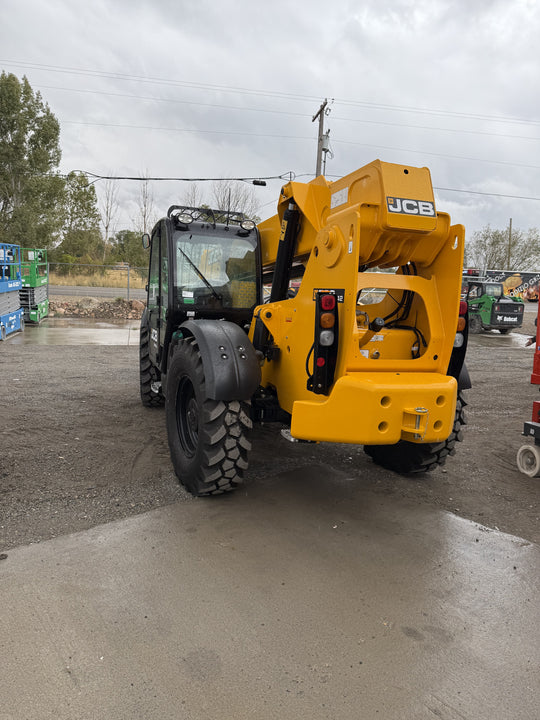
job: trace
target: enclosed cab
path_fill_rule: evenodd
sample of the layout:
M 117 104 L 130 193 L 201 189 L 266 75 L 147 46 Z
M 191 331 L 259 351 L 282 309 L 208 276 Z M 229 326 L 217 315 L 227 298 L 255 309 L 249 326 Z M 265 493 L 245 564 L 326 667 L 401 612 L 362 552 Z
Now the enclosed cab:
M 484 330 L 496 330 L 505 335 L 512 330 L 522 326 L 524 313 L 524 302 L 522 298 L 505 295 L 502 282 L 491 282 L 484 279 L 468 280 L 465 298 L 469 308 L 469 324 L 471 333 L 478 333 Z
M 247 465 L 247 452 L 250 447 L 247 435 L 252 425 L 249 402 L 260 382 L 259 360 L 246 334 L 255 308 L 262 300 L 262 280 L 259 233 L 254 223 L 240 213 L 173 205 L 144 242 L 151 248 L 146 308 L 141 321 L 140 358 L 140 385 L 142 402 L 147 406 L 166 404 L 169 444 L 176 472 L 189 490 L 195 494 L 207 494 L 232 489 L 240 480 Z

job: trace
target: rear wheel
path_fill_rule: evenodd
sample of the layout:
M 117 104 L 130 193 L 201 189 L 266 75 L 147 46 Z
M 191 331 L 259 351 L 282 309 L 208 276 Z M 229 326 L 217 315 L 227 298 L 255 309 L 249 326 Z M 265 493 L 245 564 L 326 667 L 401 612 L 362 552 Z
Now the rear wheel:
M 140 334 L 140 390 L 141 400 L 144 406 L 149 407 L 159 407 L 163 405 L 165 401 L 161 388 L 161 384 L 157 376 L 157 372 L 150 360 L 149 353 L 149 331 L 147 325 L 141 325 Z
M 463 439 L 462 427 L 466 422 L 464 410 L 466 403 L 460 393 L 458 393 L 454 423 L 452 432 L 445 442 L 420 444 L 401 440 L 393 445 L 372 445 L 364 446 L 364 450 L 373 460 L 378 465 L 401 474 L 416 473 L 430 471 L 445 464 L 447 457 L 455 454 L 455 444 Z
M 216 401 L 206 395 L 204 370 L 199 349 L 194 339 L 189 338 L 180 343 L 172 359 L 167 376 L 166 405 L 166 418 L 169 446 L 174 469 L 180 481 L 193 495 L 200 496 L 218 494 L 234 490 L 243 480 L 243 474 L 248 466 L 248 453 L 251 448 L 249 436 L 252 426 L 250 415 L 250 403 L 243 401 Z
M 473 334 L 478 334 L 482 332 L 482 324 L 481 319 L 479 315 L 471 314 L 469 317 L 469 332 Z

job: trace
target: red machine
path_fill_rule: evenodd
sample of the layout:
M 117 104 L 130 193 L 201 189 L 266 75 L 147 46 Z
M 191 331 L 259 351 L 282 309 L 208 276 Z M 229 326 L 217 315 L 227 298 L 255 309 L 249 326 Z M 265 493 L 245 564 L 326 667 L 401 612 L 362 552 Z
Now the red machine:
M 540 477 L 540 401 L 533 401 L 532 420 L 524 423 L 523 436 L 534 438 L 534 444 L 525 444 L 518 449 L 517 458 L 517 464 L 520 471 L 530 477 Z M 538 329 L 540 321 L 540 305 L 536 321 L 537 331 L 535 342 L 535 352 L 533 362 L 533 370 L 531 376 L 531 384 L 540 385 L 540 338 L 538 333 Z

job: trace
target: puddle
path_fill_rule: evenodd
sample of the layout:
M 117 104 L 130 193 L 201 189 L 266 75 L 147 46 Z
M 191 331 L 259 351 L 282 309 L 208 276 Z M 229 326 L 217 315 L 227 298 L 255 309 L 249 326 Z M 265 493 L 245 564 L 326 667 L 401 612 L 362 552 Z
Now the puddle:
M 18 332 L 8 336 L 6 342 L 13 344 L 54 345 L 124 345 L 137 346 L 139 342 L 139 336 L 140 320 L 103 320 L 87 318 L 64 318 L 55 317 L 43 319 L 39 325 L 27 323 L 23 332 Z

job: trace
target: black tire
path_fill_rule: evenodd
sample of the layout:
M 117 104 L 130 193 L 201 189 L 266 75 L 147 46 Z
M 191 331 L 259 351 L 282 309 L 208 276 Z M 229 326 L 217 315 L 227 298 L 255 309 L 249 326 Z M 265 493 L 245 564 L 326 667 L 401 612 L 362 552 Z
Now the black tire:
M 250 435 L 252 424 L 250 413 L 250 403 L 245 401 L 217 401 L 207 397 L 205 389 L 205 378 L 201 356 L 196 341 L 191 337 L 180 343 L 172 359 L 167 376 L 166 403 L 166 418 L 168 438 L 171 457 L 176 474 L 181 482 L 192 495 L 199 496 L 213 495 L 232 491 L 243 482 L 243 474 L 248 466 L 248 453 L 251 448 Z
M 149 352 L 149 331 L 147 325 L 141 325 L 140 334 L 140 392 L 142 404 L 147 407 L 160 407 L 164 405 L 165 399 L 160 387 L 157 390 L 155 383 L 159 381 L 158 373 L 150 361 Z
M 401 474 L 418 473 L 430 471 L 445 464 L 447 457 L 455 454 L 455 443 L 463 440 L 462 426 L 466 424 L 464 408 L 467 404 L 460 392 L 458 394 L 455 417 L 452 432 L 445 442 L 420 444 L 401 440 L 393 445 L 370 445 L 364 446 L 364 450 L 373 460 L 377 464 L 385 468 Z
M 504 335 L 509 333 L 510 332 L 510 328 L 499 328 L 499 332 Z
M 469 332 L 472 334 L 477 334 L 481 333 L 483 329 L 481 319 L 479 315 L 471 314 L 469 317 Z

